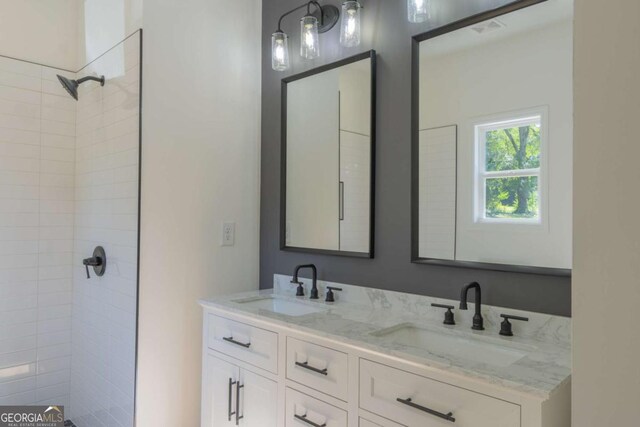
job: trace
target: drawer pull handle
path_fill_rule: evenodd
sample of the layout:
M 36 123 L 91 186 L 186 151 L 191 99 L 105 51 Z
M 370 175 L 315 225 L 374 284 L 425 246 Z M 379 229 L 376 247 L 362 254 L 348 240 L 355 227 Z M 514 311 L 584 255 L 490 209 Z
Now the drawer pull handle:
M 307 424 L 313 427 L 326 427 L 327 424 L 325 423 L 320 425 L 308 419 L 306 414 L 301 416 L 296 414 L 294 414 L 294 418 Z
M 236 412 L 232 412 L 232 389 L 234 384 L 235 386 L 236 382 L 231 378 L 229 378 L 228 389 L 228 421 L 231 421 L 231 417 L 236 414 L 234 413 Z
M 233 337 L 223 337 L 223 340 L 231 343 L 245 348 L 249 348 L 251 344 L 252 343 L 244 343 L 234 340 Z
M 427 413 L 443 419 L 452 422 L 456 422 L 452 412 L 445 414 L 425 407 L 412 402 L 412 398 L 405 399 L 397 398 L 397 401 L 411 407 Z
M 239 379 L 236 383 L 236 399 L 235 418 L 235 422 L 236 426 L 238 426 L 241 419 L 245 418 L 244 417 L 243 415 L 240 415 L 240 389 L 245 387 L 244 386 L 240 384 Z
M 319 369 L 312 366 L 308 365 L 308 362 L 300 363 L 302 362 L 295 362 L 295 365 L 300 367 L 314 372 L 323 375 L 327 376 L 328 372 L 327 368 L 323 369 Z

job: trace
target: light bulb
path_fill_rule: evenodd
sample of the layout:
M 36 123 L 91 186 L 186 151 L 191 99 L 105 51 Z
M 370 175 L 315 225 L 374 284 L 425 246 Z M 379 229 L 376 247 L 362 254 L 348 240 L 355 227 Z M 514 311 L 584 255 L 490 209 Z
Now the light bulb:
M 409 22 L 414 23 L 421 23 L 427 21 L 430 17 L 430 0 L 407 0 L 408 14 L 408 18 Z
M 288 43 L 288 37 L 283 31 L 278 31 L 272 34 L 272 66 L 273 70 L 278 71 L 284 71 L 288 69 L 290 64 L 289 60 Z
M 313 59 L 319 56 L 319 45 L 318 20 L 314 16 L 308 15 L 301 18 L 301 38 L 300 55 L 306 59 Z
M 357 47 L 360 43 L 361 12 L 360 14 L 361 4 L 357 1 L 345 1 L 342 5 L 342 16 L 340 42 L 344 47 Z

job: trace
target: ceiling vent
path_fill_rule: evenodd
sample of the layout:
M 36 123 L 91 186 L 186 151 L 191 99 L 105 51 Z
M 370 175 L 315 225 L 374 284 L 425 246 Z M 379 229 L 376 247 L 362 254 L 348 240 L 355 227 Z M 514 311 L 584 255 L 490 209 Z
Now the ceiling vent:
M 499 21 L 494 19 L 494 20 L 485 21 L 471 27 L 471 30 L 481 35 L 496 31 L 502 29 L 506 27 L 506 25 Z

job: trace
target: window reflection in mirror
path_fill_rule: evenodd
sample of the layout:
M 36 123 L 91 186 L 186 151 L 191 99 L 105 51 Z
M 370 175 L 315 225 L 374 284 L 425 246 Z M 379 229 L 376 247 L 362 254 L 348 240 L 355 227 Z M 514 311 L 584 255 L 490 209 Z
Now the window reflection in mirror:
M 373 117 L 372 119 L 374 53 L 370 52 L 314 72 L 288 78 L 283 81 L 283 97 L 286 119 L 283 129 L 283 199 L 285 203 L 283 210 L 281 243 L 283 249 L 369 257 L 372 251 L 371 217 L 372 193 Z
M 539 267 L 565 272 L 571 268 L 572 246 L 572 86 L 573 0 L 548 0 L 524 8 L 506 7 L 502 13 L 489 12 L 484 17 L 451 24 L 449 32 L 441 30 L 416 37 L 414 71 L 417 75 L 418 112 L 414 132 L 414 216 L 418 227 L 414 231 L 414 261 L 436 260 L 471 263 L 475 267 L 500 269 L 499 265 L 510 266 Z

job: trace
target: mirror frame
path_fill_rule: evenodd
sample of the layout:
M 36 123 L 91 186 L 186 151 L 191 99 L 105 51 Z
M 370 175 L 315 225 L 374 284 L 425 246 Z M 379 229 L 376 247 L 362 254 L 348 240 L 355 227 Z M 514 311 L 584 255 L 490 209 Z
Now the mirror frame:
M 376 131 L 376 50 L 370 50 L 365 52 L 297 74 L 283 78 L 281 82 L 281 162 L 280 189 L 280 250 L 285 251 L 362 258 L 374 258 L 375 205 Z M 370 170 L 369 245 L 369 252 L 355 252 L 287 246 L 286 241 L 286 207 L 287 200 L 286 196 L 287 180 L 287 85 L 292 82 L 360 61 L 370 58 L 371 64 L 371 113 Z
M 412 71 L 411 120 L 412 124 L 411 173 L 412 180 L 411 187 L 411 227 L 412 231 L 411 240 L 411 262 L 430 265 L 510 272 L 534 274 L 555 276 L 570 277 L 572 270 L 568 269 L 505 264 L 470 261 L 448 260 L 429 258 L 420 258 L 419 253 L 419 113 L 420 101 L 419 84 L 420 62 L 420 43 L 444 34 L 535 5 L 546 2 L 548 0 L 518 0 L 506 5 L 465 18 L 412 37 Z

